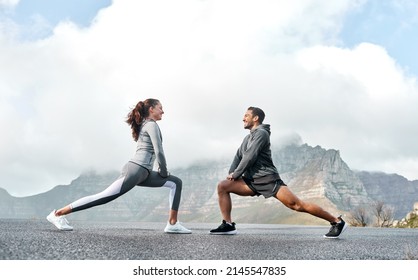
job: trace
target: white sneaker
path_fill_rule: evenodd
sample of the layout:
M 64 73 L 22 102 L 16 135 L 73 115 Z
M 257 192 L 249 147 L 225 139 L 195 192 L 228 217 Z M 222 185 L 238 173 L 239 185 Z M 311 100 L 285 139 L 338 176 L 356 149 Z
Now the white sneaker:
M 63 216 L 56 216 L 55 214 L 55 210 L 54 210 L 45 218 L 60 230 L 65 231 L 69 231 L 73 230 L 73 227 L 69 225 L 69 224 L 65 217 Z
M 166 228 L 165 226 L 164 232 L 168 233 L 183 234 L 188 234 L 192 233 L 192 231 L 186 228 L 182 225 L 181 225 L 179 221 L 177 221 L 176 224 L 172 225 L 168 222 L 167 223 Z

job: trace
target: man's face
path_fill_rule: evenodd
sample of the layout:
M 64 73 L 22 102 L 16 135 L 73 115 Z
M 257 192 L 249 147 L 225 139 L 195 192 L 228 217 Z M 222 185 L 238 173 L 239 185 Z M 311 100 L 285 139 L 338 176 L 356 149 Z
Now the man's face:
M 255 123 L 258 119 L 258 117 L 253 115 L 252 111 L 251 110 L 247 110 L 243 117 L 244 127 L 246 129 L 250 129 L 250 130 L 254 127 Z

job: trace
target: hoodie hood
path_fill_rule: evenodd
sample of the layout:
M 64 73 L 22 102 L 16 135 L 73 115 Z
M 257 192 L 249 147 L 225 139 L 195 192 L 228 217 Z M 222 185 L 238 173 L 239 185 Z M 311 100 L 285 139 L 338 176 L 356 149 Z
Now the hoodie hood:
M 256 129 L 251 130 L 251 133 L 253 133 L 257 130 L 261 129 L 267 131 L 269 135 L 271 135 L 270 126 L 269 124 L 260 124 L 260 125 L 255 128 Z

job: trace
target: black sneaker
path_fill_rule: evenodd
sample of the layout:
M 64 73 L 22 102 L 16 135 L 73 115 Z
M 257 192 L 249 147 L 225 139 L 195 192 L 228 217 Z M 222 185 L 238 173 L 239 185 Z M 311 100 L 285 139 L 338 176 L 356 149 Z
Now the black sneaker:
M 340 218 L 340 222 L 336 223 L 336 222 L 331 223 L 331 227 L 328 233 L 323 236 L 326 238 L 334 238 L 334 239 L 339 237 L 341 233 L 343 233 L 345 229 L 346 229 L 348 225 L 345 222 L 340 215 L 339 220 Z
M 237 233 L 237 231 L 235 227 L 235 223 L 229 224 L 231 223 L 227 223 L 224 219 L 221 224 L 218 228 L 210 230 L 210 234 L 225 235 L 233 235 Z

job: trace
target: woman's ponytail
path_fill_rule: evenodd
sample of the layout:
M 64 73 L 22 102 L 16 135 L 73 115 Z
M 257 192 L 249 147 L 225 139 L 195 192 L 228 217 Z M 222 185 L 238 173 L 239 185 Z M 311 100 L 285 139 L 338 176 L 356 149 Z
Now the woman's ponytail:
M 149 114 L 149 108 L 155 106 L 160 102 L 156 99 L 147 99 L 144 101 L 139 101 L 133 109 L 128 113 L 126 121 L 130 126 L 132 131 L 132 136 L 135 141 L 138 141 L 141 124 L 148 116 Z

